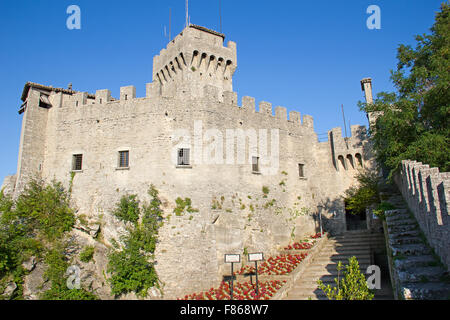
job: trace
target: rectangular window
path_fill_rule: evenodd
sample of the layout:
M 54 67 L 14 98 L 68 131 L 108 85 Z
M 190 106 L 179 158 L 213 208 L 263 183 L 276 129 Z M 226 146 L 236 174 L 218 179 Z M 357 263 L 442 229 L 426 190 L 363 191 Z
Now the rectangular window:
M 129 166 L 129 151 L 119 151 L 119 168 L 128 168 Z
M 259 157 L 252 157 L 252 171 L 255 172 L 259 172 Z
M 72 170 L 75 171 L 81 171 L 82 169 L 82 159 L 83 155 L 81 154 L 74 154 L 72 160 Z
M 190 164 L 190 149 L 184 148 L 180 149 L 178 149 L 178 157 L 177 164 L 180 166 L 189 166 Z
M 300 178 L 304 178 L 305 177 L 304 174 L 304 164 L 298 164 L 299 176 Z

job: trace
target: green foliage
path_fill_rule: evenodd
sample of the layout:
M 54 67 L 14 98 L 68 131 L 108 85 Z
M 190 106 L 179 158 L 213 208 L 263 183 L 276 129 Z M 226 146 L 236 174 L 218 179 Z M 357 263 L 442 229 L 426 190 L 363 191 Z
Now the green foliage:
M 198 212 L 199 210 L 192 207 L 191 199 L 190 198 L 186 198 L 183 200 L 182 198 L 178 197 L 175 202 L 176 202 L 176 206 L 174 210 L 172 211 L 177 215 L 175 216 L 179 216 L 183 215 L 183 213 L 187 212 L 189 213 Z
M 264 196 L 262 197 L 267 198 L 267 196 L 269 193 L 269 187 L 265 186 L 263 186 L 262 189 L 262 191 L 264 195 Z
M 351 187 L 345 192 L 345 196 L 346 208 L 351 211 L 352 214 L 357 214 L 365 211 L 365 209 L 371 205 L 379 202 L 379 185 L 380 181 L 375 171 L 365 171 L 357 174 L 356 178 L 358 182 L 358 186 Z
M 58 243 L 55 247 L 47 251 L 45 255 L 44 260 L 48 267 L 44 274 L 44 275 L 51 283 L 51 288 L 43 293 L 40 298 L 44 300 L 96 300 L 98 299 L 96 295 L 82 288 L 78 289 L 69 289 L 67 286 L 67 281 L 66 272 L 69 266 L 66 256 L 64 254 L 64 244 Z
M 359 103 L 360 108 L 366 112 L 380 112 L 375 125 L 371 130 L 371 137 L 378 162 L 389 168 L 390 176 L 400 168 L 401 160 L 409 159 L 422 162 L 446 172 L 450 170 L 450 74 L 449 70 L 450 60 L 450 5 L 442 2 L 441 11 L 437 13 L 434 24 L 429 35 L 416 35 L 416 49 L 410 46 L 400 45 L 397 54 L 398 63 L 396 71 L 391 71 L 391 79 L 397 91 L 392 93 L 380 92 L 373 104 Z
M 113 213 L 117 218 L 125 222 L 130 222 L 136 224 L 138 220 L 140 215 L 140 211 L 139 202 L 137 199 L 137 195 L 125 195 L 121 197 L 121 198 L 116 208 Z
M 325 286 L 321 280 L 318 280 L 318 286 L 327 296 L 329 300 L 371 300 L 374 298 L 374 294 L 369 289 L 365 277 L 360 271 L 359 264 L 355 256 L 349 258 L 349 265 L 346 266 L 346 271 L 344 271 L 344 276 L 341 280 L 339 277 L 340 272 L 343 268 L 342 264 L 340 261 L 337 266 L 338 272 L 338 278 L 335 279 L 337 287 L 331 287 L 331 285 Z
M 47 267 L 45 274 L 51 284 L 51 289 L 45 292 L 41 298 L 46 299 L 92 299 L 96 296 L 82 289 L 74 291 L 67 288 L 65 274 L 68 264 L 64 252 L 64 237 L 66 232 L 70 231 L 75 222 L 75 216 L 69 205 L 69 196 L 60 183 L 54 182 L 47 184 L 40 180 L 31 180 L 15 201 L 1 193 L 0 198 L 0 279 L 12 278 L 18 287 L 15 299 L 22 299 L 23 279 L 27 273 L 21 264 L 33 255 L 39 259 L 43 257 Z
M 385 211 L 391 210 L 395 209 L 395 206 L 387 202 L 380 202 L 382 203 L 378 204 L 376 208 L 373 212 L 373 213 L 381 219 L 385 220 Z
M 93 258 L 95 250 L 94 246 L 86 246 L 80 254 L 80 259 L 81 261 L 86 263 L 91 261 Z
M 124 293 L 135 292 L 140 296 L 145 297 L 149 288 L 155 286 L 159 288 L 158 277 L 152 261 L 157 241 L 158 231 L 162 224 L 162 216 L 163 212 L 160 207 L 161 202 L 158 196 L 158 192 L 155 187 L 151 185 L 148 192 L 151 198 L 150 204 L 144 204 L 142 210 L 142 219 L 135 224 L 128 230 L 128 234 L 121 239 L 124 244 L 122 249 L 116 242 L 115 248 L 108 255 L 109 260 L 107 270 L 112 275 L 108 280 L 111 285 L 112 293 L 117 296 Z
M 49 241 L 57 239 L 61 237 L 63 233 L 71 230 L 75 222 L 75 217 L 73 211 L 69 205 L 69 195 L 64 189 L 61 183 L 53 181 L 51 185 L 45 185 L 43 181 L 31 180 L 23 192 L 18 198 L 15 204 L 15 210 L 14 214 L 21 222 L 23 230 L 29 232 L 36 228 Z

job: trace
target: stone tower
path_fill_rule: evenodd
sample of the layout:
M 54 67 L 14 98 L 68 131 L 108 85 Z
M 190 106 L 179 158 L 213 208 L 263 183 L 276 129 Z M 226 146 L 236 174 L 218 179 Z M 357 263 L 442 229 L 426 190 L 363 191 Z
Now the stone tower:
M 370 78 L 365 78 L 360 81 L 361 85 L 361 88 L 365 95 L 365 99 L 367 104 L 373 104 L 372 85 L 372 79 Z M 368 115 L 367 116 L 370 128 L 373 129 L 377 119 L 381 112 L 370 112 L 366 114 Z
M 169 42 L 166 49 L 162 49 L 160 53 L 153 58 L 153 80 L 152 87 L 153 93 L 168 97 L 179 96 L 190 97 L 194 98 L 204 96 L 204 85 L 211 85 L 218 88 L 219 96 L 220 100 L 224 91 L 233 91 L 232 84 L 232 78 L 237 66 L 236 43 L 229 41 L 225 47 L 224 44 L 225 35 L 200 26 L 193 25 L 189 25 L 177 36 Z

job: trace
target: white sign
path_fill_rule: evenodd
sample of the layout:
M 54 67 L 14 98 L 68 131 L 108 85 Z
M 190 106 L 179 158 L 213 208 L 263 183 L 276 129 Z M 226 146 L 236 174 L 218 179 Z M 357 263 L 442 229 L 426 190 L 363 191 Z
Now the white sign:
M 240 261 L 240 254 L 225 254 L 225 263 L 239 263 Z
M 263 255 L 263 253 L 251 253 L 249 254 L 248 255 L 248 260 L 251 262 L 259 261 L 263 261 L 264 260 Z

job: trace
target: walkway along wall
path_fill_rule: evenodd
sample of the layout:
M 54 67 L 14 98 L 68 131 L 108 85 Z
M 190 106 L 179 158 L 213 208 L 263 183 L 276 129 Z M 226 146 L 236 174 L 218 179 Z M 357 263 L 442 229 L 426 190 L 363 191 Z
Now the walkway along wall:
M 448 209 L 448 205 L 450 197 L 450 172 L 439 172 L 439 168 L 432 168 L 419 162 L 407 160 L 403 160 L 400 174 L 396 177 L 395 181 L 408 205 L 410 210 L 412 211 L 429 243 L 445 265 L 450 271 L 450 218 Z

